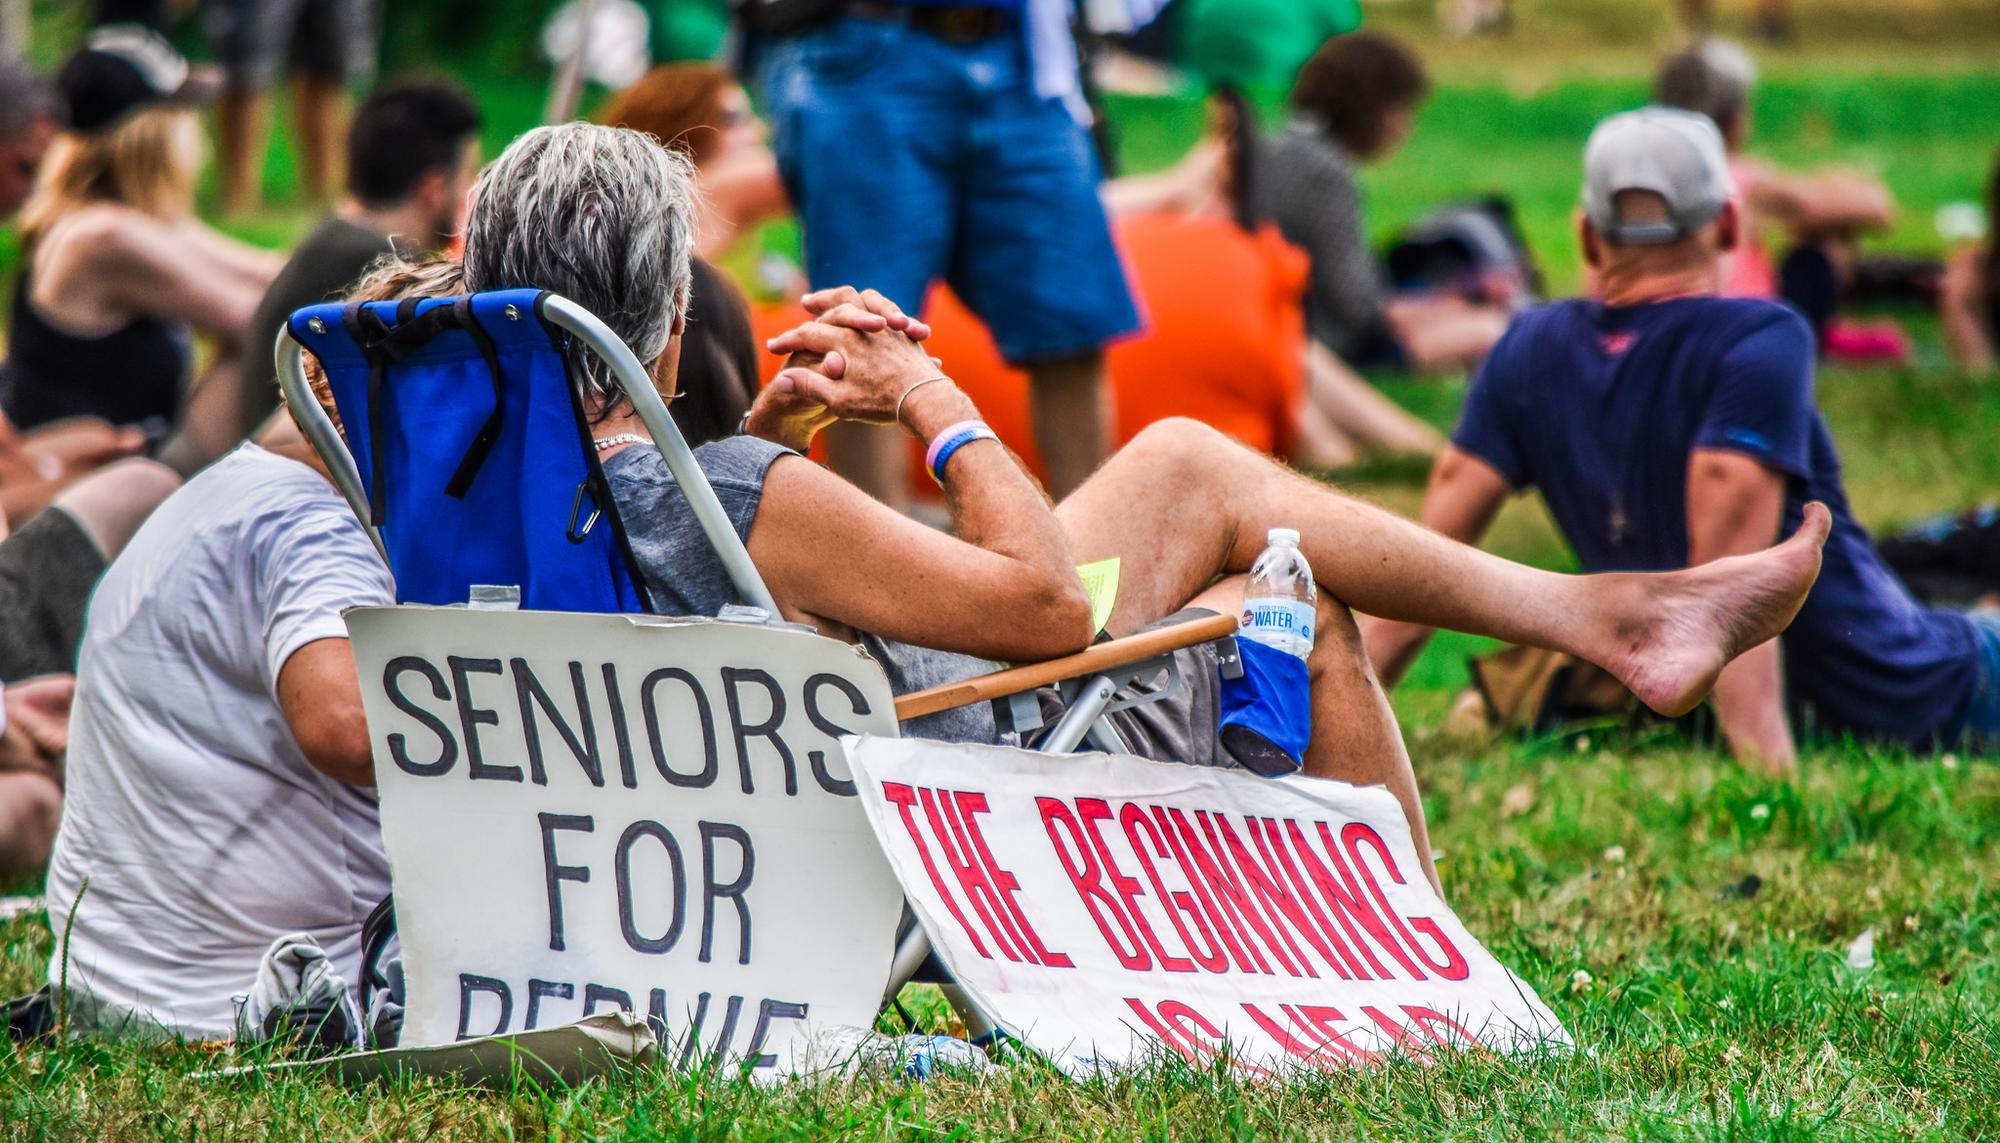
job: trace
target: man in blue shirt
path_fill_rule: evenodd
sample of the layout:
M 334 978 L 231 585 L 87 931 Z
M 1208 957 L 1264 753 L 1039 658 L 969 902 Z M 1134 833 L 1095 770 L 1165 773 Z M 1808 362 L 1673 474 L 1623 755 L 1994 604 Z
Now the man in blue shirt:
M 1793 726 L 1927 749 L 2000 734 L 2000 629 L 1976 617 L 1922 607 L 1884 564 L 1848 506 L 1834 444 L 1813 400 L 1813 332 L 1797 313 L 1773 302 L 1715 296 L 1739 227 L 1720 134 L 1705 117 L 1650 107 L 1600 123 L 1586 150 L 1582 247 L 1596 275 L 1595 298 L 1557 303 L 1523 314 L 1495 348 L 1467 396 L 1459 427 L 1433 472 L 1421 518 L 1446 536 L 1477 543 L 1508 495 L 1536 487 L 1586 571 L 1663 570 L 1760 549 L 1799 523 L 1806 502 L 1824 501 L 1835 518 L 1820 577 L 1795 621 L 1781 638 L 1745 654 L 1723 672 L 1711 697 L 1721 730 L 1739 759 L 1771 773 L 1789 773 L 1796 765 Z M 1367 632 L 1371 657 L 1387 681 L 1400 676 L 1428 634 L 1410 625 L 1377 623 Z

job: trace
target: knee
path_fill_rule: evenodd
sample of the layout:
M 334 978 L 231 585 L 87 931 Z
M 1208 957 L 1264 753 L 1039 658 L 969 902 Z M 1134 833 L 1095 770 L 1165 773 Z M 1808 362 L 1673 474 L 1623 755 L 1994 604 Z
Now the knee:
M 66 511 L 92 540 L 107 561 L 116 557 L 144 522 L 182 483 L 174 469 L 146 458 L 129 458 L 100 469 L 58 496 L 53 505 Z
M 1153 466 L 1197 475 L 1212 470 L 1212 460 L 1222 452 L 1243 447 L 1221 432 L 1201 421 L 1185 417 L 1171 417 L 1150 423 L 1138 432 L 1119 454 Z
M 136 510 L 148 515 L 182 485 L 182 479 L 172 468 L 153 460 L 135 457 L 119 461 L 102 470 L 101 477 L 106 483 L 106 491 L 121 501 L 135 506 Z
M 1364 641 L 1352 611 L 1347 605 L 1322 587 L 1316 605 L 1317 630 L 1312 653 L 1312 661 L 1315 668 L 1328 666 L 1351 667 L 1357 663 L 1365 667 L 1367 663 Z
M 16 877 L 33 873 L 44 867 L 49 858 L 60 822 L 63 797 L 60 787 L 48 777 L 38 774 L 14 774 L 0 785 L 0 834 L 5 840 L 0 843 L 0 877 Z

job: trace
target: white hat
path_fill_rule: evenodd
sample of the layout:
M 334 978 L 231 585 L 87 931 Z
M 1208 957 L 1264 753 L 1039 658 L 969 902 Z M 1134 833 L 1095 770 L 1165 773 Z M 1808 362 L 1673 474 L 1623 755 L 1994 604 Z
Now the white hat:
M 1734 194 L 1721 134 L 1713 122 L 1702 114 L 1664 107 L 1649 107 L 1612 116 L 1597 125 L 1584 151 L 1584 209 L 1597 231 L 1613 245 L 1661 245 L 1681 240 L 1711 222 Z M 1669 220 L 1639 223 L 1621 221 L 1616 208 L 1616 195 L 1623 191 L 1645 191 L 1659 195 L 1667 205 Z

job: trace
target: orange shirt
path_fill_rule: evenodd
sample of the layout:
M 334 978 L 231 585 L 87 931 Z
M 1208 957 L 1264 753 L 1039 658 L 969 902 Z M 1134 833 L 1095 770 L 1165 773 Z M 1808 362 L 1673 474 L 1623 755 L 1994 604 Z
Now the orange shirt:
M 1248 235 L 1226 220 L 1150 214 L 1118 220 L 1113 229 L 1147 325 L 1142 333 L 1108 347 L 1107 371 L 1116 407 L 1115 436 L 1120 446 L 1154 421 L 1177 416 L 1197 418 L 1262 451 L 1282 455 L 1294 442 L 1303 394 L 1304 295 L 1308 273 L 1306 258 L 1270 228 Z M 1002 361 L 984 325 L 945 286 L 938 285 L 929 297 L 925 315 L 934 332 L 929 346 L 1000 437 L 1039 476 L 1044 475 L 1032 436 L 1026 374 Z M 755 314 L 758 337 L 769 337 L 803 318 L 795 305 L 760 307 Z M 915 487 L 928 487 L 913 441 Z M 766 354 L 766 381 L 782 364 Z

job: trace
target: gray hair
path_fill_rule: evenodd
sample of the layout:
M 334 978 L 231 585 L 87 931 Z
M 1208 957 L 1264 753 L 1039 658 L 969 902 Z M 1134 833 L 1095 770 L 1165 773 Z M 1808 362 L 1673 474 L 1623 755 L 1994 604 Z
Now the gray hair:
M 1655 79 L 1655 100 L 1659 104 L 1706 115 L 1726 132 L 1730 123 L 1746 106 L 1756 78 L 1756 66 L 1748 52 L 1732 41 L 1714 38 L 1697 44 L 1665 61 Z
M 572 300 L 601 318 L 648 367 L 665 351 L 677 316 L 685 313 L 689 297 L 696 208 L 693 168 L 686 158 L 641 132 L 578 122 L 538 128 L 516 139 L 482 174 L 474 187 L 464 242 L 463 266 L 467 288 L 476 291 L 516 288 L 547 289 Z M 610 406 L 618 392 L 600 362 L 585 362 L 584 374 L 602 409 Z
M 58 102 L 50 86 L 35 73 L 24 59 L 0 51 L 0 140 L 12 139 L 25 133 L 38 119 L 57 117 Z

